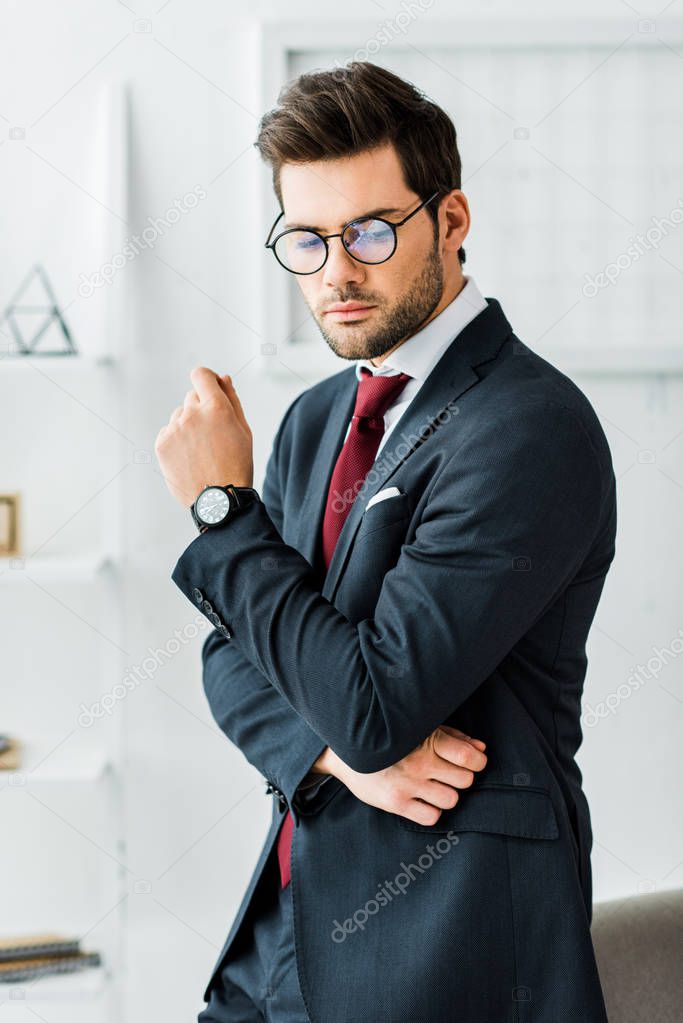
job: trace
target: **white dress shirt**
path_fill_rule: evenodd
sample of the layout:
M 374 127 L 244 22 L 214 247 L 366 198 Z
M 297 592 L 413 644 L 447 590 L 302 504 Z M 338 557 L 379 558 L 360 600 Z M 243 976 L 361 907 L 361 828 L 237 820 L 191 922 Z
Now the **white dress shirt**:
M 387 356 L 379 366 L 375 366 L 369 360 L 359 359 L 355 365 L 357 379 L 361 378 L 361 367 L 367 367 L 373 375 L 394 375 L 402 372 L 408 374 L 411 378 L 384 415 L 385 430 L 378 449 L 378 455 L 388 437 L 430 373 L 446 350 L 468 323 L 488 306 L 472 277 L 464 275 L 465 285 L 456 297 L 433 319 Z M 350 428 L 350 421 L 345 438 Z

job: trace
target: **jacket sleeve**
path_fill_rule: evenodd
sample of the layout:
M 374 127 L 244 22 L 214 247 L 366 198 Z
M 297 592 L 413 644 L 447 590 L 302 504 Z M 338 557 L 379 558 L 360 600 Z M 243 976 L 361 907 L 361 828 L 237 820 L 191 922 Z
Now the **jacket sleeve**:
M 220 728 L 260 773 L 286 796 L 289 806 L 303 806 L 311 811 L 315 809 L 315 794 L 329 775 L 307 775 L 311 766 L 327 745 L 273 686 L 260 668 L 255 666 L 238 646 L 226 639 L 214 629 L 205 640 L 202 650 L 203 685 L 212 715 Z M 282 524 L 281 467 L 278 462 L 282 435 L 295 401 L 285 415 L 275 438 L 265 474 L 262 496 L 272 522 L 280 531 Z M 211 578 L 213 569 L 209 569 L 203 581 Z
M 220 530 L 208 531 L 194 540 L 178 560 L 171 577 L 190 600 L 192 587 L 211 576 L 216 604 L 234 631 L 234 641 L 323 740 L 352 768 L 361 772 L 375 772 L 400 760 L 455 711 L 496 668 L 524 634 L 567 587 L 584 560 L 595 538 L 609 480 L 582 422 L 564 406 L 541 402 L 501 411 L 468 435 L 445 461 L 434 482 L 412 542 L 403 545 L 397 563 L 385 576 L 373 617 L 353 624 L 320 594 L 307 561 L 283 541 L 263 504 L 252 504 Z M 259 568 L 263 558 L 276 559 L 278 572 L 264 572 Z

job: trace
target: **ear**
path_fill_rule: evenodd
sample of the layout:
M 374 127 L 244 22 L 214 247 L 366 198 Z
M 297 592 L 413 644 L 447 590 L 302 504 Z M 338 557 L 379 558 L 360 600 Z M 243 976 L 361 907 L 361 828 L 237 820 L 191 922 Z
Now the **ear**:
M 442 199 L 439 209 L 439 219 L 441 246 L 443 252 L 457 252 L 463 244 L 470 227 L 470 213 L 468 201 L 464 193 L 459 189 L 455 189 Z

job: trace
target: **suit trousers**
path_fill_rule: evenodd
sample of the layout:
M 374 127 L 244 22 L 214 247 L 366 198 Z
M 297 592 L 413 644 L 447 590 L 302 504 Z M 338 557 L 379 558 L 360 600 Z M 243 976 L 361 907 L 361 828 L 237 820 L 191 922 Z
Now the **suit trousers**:
M 281 888 L 275 848 L 268 858 L 259 886 L 259 893 L 243 922 L 209 994 L 209 1002 L 198 1016 L 198 1023 L 310 1023 L 299 987 L 295 955 L 292 903 L 292 885 Z

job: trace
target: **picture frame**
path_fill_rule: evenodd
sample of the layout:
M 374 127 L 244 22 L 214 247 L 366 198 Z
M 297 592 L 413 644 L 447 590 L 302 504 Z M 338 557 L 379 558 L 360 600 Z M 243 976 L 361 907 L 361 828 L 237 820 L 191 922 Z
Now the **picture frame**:
M 0 556 L 9 557 L 20 555 L 20 495 L 16 493 L 0 493 Z

